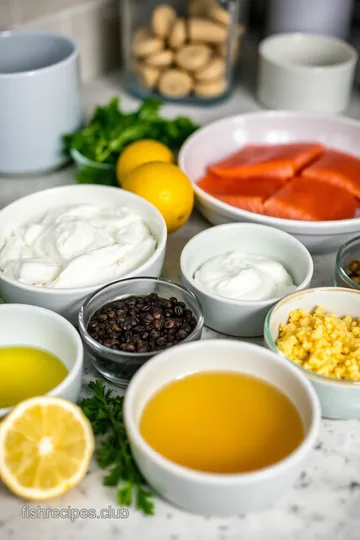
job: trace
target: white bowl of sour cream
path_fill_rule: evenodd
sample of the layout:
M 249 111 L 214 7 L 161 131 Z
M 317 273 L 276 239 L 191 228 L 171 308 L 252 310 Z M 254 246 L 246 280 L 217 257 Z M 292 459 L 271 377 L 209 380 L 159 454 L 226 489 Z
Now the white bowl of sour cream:
M 76 324 L 79 309 L 86 297 L 104 284 L 123 278 L 144 276 L 159 277 L 164 261 L 167 236 L 166 225 L 161 215 L 155 207 L 136 195 L 117 188 L 92 185 L 71 185 L 38 192 L 17 200 L 0 211 L 0 294 L 6 303 L 24 303 L 43 307 L 57 312 Z
M 183 249 L 180 261 L 182 282 L 200 299 L 204 310 L 205 325 L 219 332 L 238 337 L 253 337 L 262 336 L 265 317 L 270 308 L 281 298 L 296 291 L 308 288 L 313 274 L 313 262 L 310 254 L 303 244 L 288 233 L 266 226 L 256 224 L 232 223 L 209 228 L 192 238 Z

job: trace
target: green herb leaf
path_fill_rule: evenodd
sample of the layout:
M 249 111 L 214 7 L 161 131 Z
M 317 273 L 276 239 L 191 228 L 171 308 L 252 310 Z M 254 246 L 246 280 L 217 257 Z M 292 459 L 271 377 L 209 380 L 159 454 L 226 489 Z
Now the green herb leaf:
M 111 468 L 111 469 L 108 475 L 104 477 L 104 485 L 109 486 L 117 486 L 120 482 L 122 479 L 122 470 L 123 470 L 121 465 L 116 465 Z
M 101 468 L 108 469 L 108 473 L 104 478 L 104 486 L 117 486 L 122 482 L 126 482 L 118 489 L 117 496 L 118 504 L 129 506 L 135 501 L 136 508 L 148 516 L 154 514 L 153 493 L 147 486 L 146 482 L 136 464 L 131 451 L 123 420 L 123 397 L 114 395 L 112 390 L 106 389 L 103 381 L 97 380 L 89 383 L 89 388 L 93 395 L 89 398 L 83 400 L 80 405 L 84 413 L 91 423 L 95 435 L 101 435 L 100 444 L 96 453 L 97 461 Z
M 137 506 L 138 508 L 142 508 L 144 513 L 148 515 L 153 515 L 154 513 L 154 509 L 153 496 L 152 492 L 142 487 L 142 488 L 138 490 L 137 495 Z
M 86 158 L 94 162 L 111 165 L 113 168 L 108 171 L 90 167 L 85 167 L 76 173 L 76 178 L 79 183 L 118 186 L 115 171 L 115 166 L 119 156 L 128 144 L 145 138 L 157 140 L 162 142 L 175 152 L 180 148 L 183 142 L 199 127 L 187 117 L 179 117 L 172 120 L 160 117 L 160 110 L 162 106 L 162 102 L 152 97 L 144 99 L 138 109 L 131 113 L 124 113 L 119 107 L 119 98 L 115 97 L 106 105 L 97 107 L 88 125 L 84 128 L 76 132 L 64 135 L 63 140 L 64 151 L 65 155 L 71 155 L 71 150 L 76 150 Z
M 117 497 L 118 504 L 121 505 L 130 506 L 132 503 L 132 492 L 133 486 L 132 484 L 129 480 L 122 488 L 118 490 Z
M 78 183 L 83 184 L 97 184 L 111 186 L 115 187 L 119 187 L 119 184 L 117 180 L 116 175 L 115 169 L 105 170 L 101 170 L 96 168 L 90 167 L 84 167 L 76 172 L 75 177 Z

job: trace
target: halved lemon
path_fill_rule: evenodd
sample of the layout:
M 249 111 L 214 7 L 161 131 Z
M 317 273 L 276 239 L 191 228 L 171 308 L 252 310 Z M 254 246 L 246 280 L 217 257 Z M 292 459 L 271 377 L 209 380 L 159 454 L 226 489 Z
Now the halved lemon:
M 0 425 L 0 478 L 12 492 L 22 498 L 30 500 L 46 500 L 61 495 L 79 483 L 85 475 L 88 469 L 94 449 L 94 437 L 90 422 L 78 406 L 65 399 L 45 396 L 32 398 L 22 402 L 13 409 Z

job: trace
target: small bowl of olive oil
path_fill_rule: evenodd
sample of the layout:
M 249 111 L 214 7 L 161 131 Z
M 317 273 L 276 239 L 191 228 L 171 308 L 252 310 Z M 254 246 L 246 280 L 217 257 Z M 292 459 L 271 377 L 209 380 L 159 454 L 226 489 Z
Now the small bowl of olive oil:
M 124 404 L 124 420 L 134 458 L 145 478 L 164 498 L 193 513 L 223 517 L 248 513 L 270 506 L 298 477 L 315 442 L 320 424 L 320 406 L 314 390 L 308 380 L 295 366 L 285 362 L 274 353 L 260 346 L 236 340 L 203 340 L 179 345 L 165 350 L 144 364 L 133 377 L 126 392 Z
M 83 369 L 83 346 L 79 335 L 76 330 L 69 322 L 59 315 L 46 309 L 34 306 L 17 304 L 1 304 L 0 309 L 0 326 L 2 330 L 0 338 L 0 418 L 4 416 L 16 405 L 26 399 L 36 396 L 47 395 L 61 397 L 76 402 L 79 396 Z

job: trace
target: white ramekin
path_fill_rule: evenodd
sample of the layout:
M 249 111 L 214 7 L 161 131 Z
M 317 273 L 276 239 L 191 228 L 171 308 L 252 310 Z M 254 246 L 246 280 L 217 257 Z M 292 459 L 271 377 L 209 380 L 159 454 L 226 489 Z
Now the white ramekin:
M 355 71 L 358 56 L 356 50 L 344 41 L 333 37 L 318 34 L 296 33 L 286 33 L 271 36 L 263 40 L 259 46 L 258 98 L 267 108 L 274 109 L 299 110 L 323 113 L 337 114 L 344 110 L 349 102 Z
M 360 419 L 360 381 L 340 380 L 316 374 L 293 363 L 280 352 L 276 345 L 276 340 L 279 335 L 280 324 L 287 322 L 291 311 L 301 309 L 312 311 L 315 307 L 320 306 L 325 310 L 335 313 L 340 317 L 348 315 L 356 319 L 360 316 L 360 291 L 344 288 L 330 287 L 332 288 L 314 288 L 295 293 L 283 299 L 269 312 L 264 325 L 264 338 L 268 347 L 290 363 L 294 364 L 299 371 L 306 375 L 313 385 L 318 395 L 320 400 L 323 417 L 337 419 Z
M 209 228 L 192 238 L 183 249 L 180 260 L 181 275 L 182 283 L 197 296 L 203 306 L 205 325 L 222 333 L 238 337 L 254 337 L 262 335 L 265 318 L 269 310 L 280 298 L 253 301 L 225 298 L 209 291 L 194 279 L 195 272 L 207 261 L 217 256 L 233 251 L 262 255 L 280 262 L 290 274 L 296 286 L 296 290 L 306 289 L 310 284 L 313 273 L 313 263 L 310 253 L 300 242 L 289 234 L 274 228 L 256 224 L 232 223 Z
M 75 328 L 65 319 L 56 313 L 39 307 L 19 304 L 1 304 L 0 309 L 0 326 L 2 330 L 0 334 L 0 348 L 11 346 L 20 346 L 38 348 L 53 354 L 63 362 L 69 372 L 65 379 L 46 395 L 64 398 L 74 402 L 78 400 L 81 387 L 83 368 L 83 347 L 81 339 Z M 7 414 L 12 408 L 0 408 L 0 418 Z
M 320 409 L 317 397 L 311 385 L 297 368 L 263 347 L 239 341 L 229 340 L 204 340 L 170 348 L 148 362 L 139 370 L 130 383 L 125 397 L 124 408 L 124 418 L 133 454 L 141 471 L 148 482 L 160 495 L 179 506 L 192 512 L 208 515 L 224 516 L 254 511 L 270 505 L 285 491 L 290 488 L 304 467 L 304 463 L 316 440 L 320 421 Z M 199 371 L 233 371 L 247 373 L 261 378 L 275 385 L 286 394 L 296 407 L 303 421 L 305 432 L 304 440 L 288 457 L 269 467 L 253 472 L 241 474 L 216 474 L 200 472 L 178 465 L 165 458 L 150 447 L 140 434 L 139 424 L 143 410 L 150 397 L 163 386 L 173 380 Z M 191 440 L 186 442 L 191 448 Z

